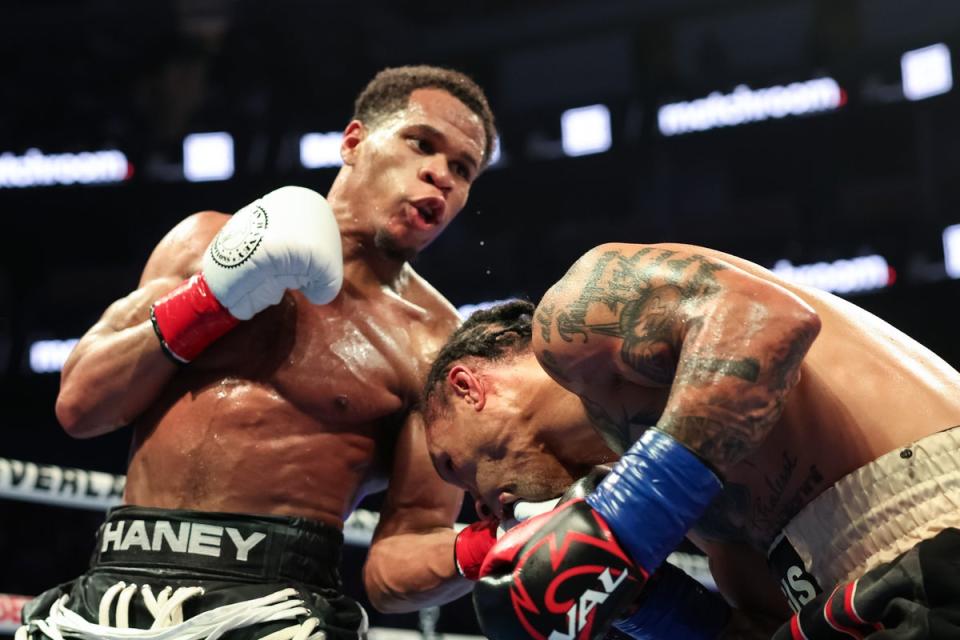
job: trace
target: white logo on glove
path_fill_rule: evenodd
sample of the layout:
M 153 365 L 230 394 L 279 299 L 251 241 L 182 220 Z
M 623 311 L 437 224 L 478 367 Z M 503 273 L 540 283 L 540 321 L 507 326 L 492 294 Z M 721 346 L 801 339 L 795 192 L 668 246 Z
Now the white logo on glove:
M 232 216 L 216 236 L 210 247 L 211 258 L 220 266 L 230 268 L 243 264 L 256 250 L 260 244 L 268 224 L 268 219 L 266 211 L 254 202 Z
M 548 640 L 572 640 L 589 624 L 588 615 L 598 605 L 604 602 L 628 576 L 628 570 L 623 570 L 620 576 L 614 580 L 609 567 L 606 567 L 602 573 L 598 575 L 603 591 L 588 589 L 580 595 L 578 602 L 573 603 L 567 613 L 568 623 L 568 631 L 552 630 Z

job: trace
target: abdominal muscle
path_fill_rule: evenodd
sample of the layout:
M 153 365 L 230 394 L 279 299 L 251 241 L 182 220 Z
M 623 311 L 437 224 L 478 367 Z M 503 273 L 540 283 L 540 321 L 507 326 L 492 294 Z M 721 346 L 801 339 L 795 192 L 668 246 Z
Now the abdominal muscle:
M 301 516 L 340 527 L 375 470 L 377 423 L 328 423 L 305 413 L 264 384 L 249 381 L 223 380 L 196 392 L 184 394 L 169 406 L 145 415 L 136 428 L 128 472 L 125 502 L 148 507 L 241 513 Z

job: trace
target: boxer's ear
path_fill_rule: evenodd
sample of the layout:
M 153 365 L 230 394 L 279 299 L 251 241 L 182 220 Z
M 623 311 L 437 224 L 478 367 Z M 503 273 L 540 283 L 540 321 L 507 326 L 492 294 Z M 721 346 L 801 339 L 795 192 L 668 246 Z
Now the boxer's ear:
M 356 162 L 357 148 L 366 136 L 368 130 L 360 120 L 352 120 L 345 129 L 341 143 L 340 150 L 341 159 L 345 165 L 352 165 Z
M 486 389 L 482 381 L 474 371 L 463 365 L 454 365 L 447 376 L 447 382 L 454 394 L 477 411 L 483 410 L 486 399 Z

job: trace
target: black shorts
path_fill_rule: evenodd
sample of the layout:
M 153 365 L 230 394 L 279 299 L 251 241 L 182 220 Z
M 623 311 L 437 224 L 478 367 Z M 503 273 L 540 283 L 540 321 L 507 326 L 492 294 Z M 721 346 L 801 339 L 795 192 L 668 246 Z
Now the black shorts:
M 803 606 L 797 614 L 777 631 L 772 640 L 823 640 L 861 638 L 891 640 L 954 640 L 960 638 L 960 530 L 951 527 L 920 543 L 891 562 L 883 564 L 869 571 L 858 579 L 821 594 Z
M 148 629 L 155 619 L 138 588 L 148 584 L 155 598 L 164 588 L 201 587 L 204 591 L 183 602 L 181 619 L 189 621 L 200 613 L 294 589 L 303 609 L 294 619 L 260 622 L 224 633 L 224 640 L 252 640 L 312 618 L 318 618 L 317 632 L 323 631 L 328 639 L 355 640 L 366 633 L 367 615 L 356 601 L 342 594 L 339 570 L 343 537 L 338 529 L 303 518 L 169 510 L 124 506 L 111 510 L 99 531 L 89 570 L 77 579 L 43 593 L 24 607 L 22 622 L 30 628 L 30 638 L 46 638 L 40 629 L 52 606 L 65 595 L 70 596 L 64 607 L 81 615 L 84 620 L 97 624 L 102 596 L 118 582 L 138 585 L 125 611 L 131 628 Z M 115 613 L 110 612 L 108 625 L 116 625 Z

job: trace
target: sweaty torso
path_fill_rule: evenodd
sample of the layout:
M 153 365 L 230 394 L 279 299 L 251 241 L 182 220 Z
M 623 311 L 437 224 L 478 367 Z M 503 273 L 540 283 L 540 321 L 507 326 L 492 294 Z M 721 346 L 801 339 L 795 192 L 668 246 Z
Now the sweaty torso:
M 761 445 L 727 473 L 724 490 L 695 528 L 695 532 L 713 540 L 747 542 L 765 553 L 771 541 L 801 508 L 842 477 L 879 456 L 935 432 L 960 424 L 960 374 L 935 354 L 896 329 L 847 301 L 786 283 L 753 264 L 718 252 L 701 250 L 706 255 L 732 263 L 764 279 L 775 281 L 795 293 L 817 311 L 822 323 L 822 330 L 802 363 L 800 380 L 787 398 L 782 415 Z M 582 393 L 594 423 L 611 445 L 622 452 L 647 426 L 655 424 L 666 403 L 670 385 L 640 385 L 617 378 L 594 380 Z
M 330 305 L 311 305 L 301 294 L 288 292 L 282 301 L 232 330 L 176 376 L 153 407 L 137 420 L 125 496 L 128 503 L 164 508 L 297 515 L 339 526 L 363 495 L 384 488 L 394 440 L 419 392 L 419 383 L 430 354 L 439 347 L 455 319 L 453 309 L 411 271 L 402 297 L 387 288 L 354 285 L 348 278 L 339 296 Z

